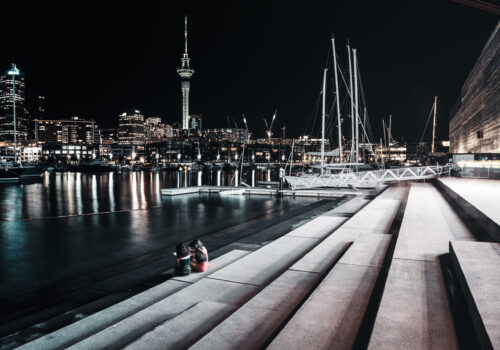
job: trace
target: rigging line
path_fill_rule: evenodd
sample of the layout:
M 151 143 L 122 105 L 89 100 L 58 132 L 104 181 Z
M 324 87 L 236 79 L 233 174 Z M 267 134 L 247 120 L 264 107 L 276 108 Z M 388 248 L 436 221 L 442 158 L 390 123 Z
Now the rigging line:
M 363 101 L 363 105 L 367 107 L 366 103 L 366 99 L 365 96 L 362 82 L 360 69 L 359 66 L 359 60 L 357 60 L 356 68 L 358 71 L 358 79 L 360 87 L 362 100 Z
M 314 129 L 315 123 L 318 112 L 320 102 L 321 98 L 321 92 L 318 96 L 316 106 L 313 112 L 312 111 L 313 117 L 311 128 L 311 133 L 310 133 L 312 136 Z M 305 129 L 307 129 L 306 127 Z
M 419 142 L 419 143 L 423 141 L 422 140 L 424 136 L 427 129 L 428 124 L 430 120 L 430 118 L 434 109 L 434 104 L 433 102 L 431 109 L 431 110 L 428 117 L 423 133 Z
M 373 148 L 372 143 L 371 143 L 364 126 L 365 125 L 361 124 L 362 129 L 364 133 L 368 140 L 368 144 L 370 145 L 370 150 L 372 154 L 375 154 Z
M 348 95 L 350 96 L 350 90 L 346 80 L 343 74 L 339 63 L 337 63 L 338 68 L 338 72 L 339 72 L 341 76 L 347 90 Z

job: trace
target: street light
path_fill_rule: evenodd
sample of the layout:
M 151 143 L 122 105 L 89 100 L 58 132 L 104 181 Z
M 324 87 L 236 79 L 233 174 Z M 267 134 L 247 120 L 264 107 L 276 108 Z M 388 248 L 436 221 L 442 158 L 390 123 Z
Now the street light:
M 16 101 L 15 92 L 15 77 L 21 74 L 20 73 L 19 69 L 16 67 L 15 63 L 12 63 L 12 67 L 11 69 L 7 71 L 7 75 L 13 76 L 12 77 L 12 84 L 13 94 L 12 92 L 13 100 L 13 113 L 14 135 L 14 155 L 15 163 L 17 163 L 17 125 L 16 114 L 16 110 L 15 99 Z

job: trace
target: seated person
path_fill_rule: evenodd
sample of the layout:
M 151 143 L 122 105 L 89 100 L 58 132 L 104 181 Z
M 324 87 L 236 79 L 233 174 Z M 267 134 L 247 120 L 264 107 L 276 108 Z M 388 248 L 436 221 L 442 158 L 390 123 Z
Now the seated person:
M 191 271 L 190 251 L 188 249 L 185 244 L 181 243 L 179 243 L 176 247 L 176 251 L 175 256 L 176 254 L 177 260 L 176 258 L 177 264 L 175 270 L 176 275 L 179 276 L 186 276 L 190 275 Z
M 208 253 L 202 242 L 199 240 L 195 240 L 189 244 L 189 249 L 191 256 L 191 262 L 190 262 L 192 270 L 199 272 L 203 272 L 207 270 L 209 265 L 208 257 Z

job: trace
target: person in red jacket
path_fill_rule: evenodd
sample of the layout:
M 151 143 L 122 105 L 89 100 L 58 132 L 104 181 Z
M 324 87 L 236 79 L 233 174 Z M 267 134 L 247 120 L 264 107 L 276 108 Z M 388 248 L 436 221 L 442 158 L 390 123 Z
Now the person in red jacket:
M 207 270 L 209 265 L 208 254 L 207 250 L 203 244 L 200 240 L 195 240 L 189 244 L 189 250 L 191 255 L 191 259 L 190 264 L 193 271 L 199 272 L 203 272 Z

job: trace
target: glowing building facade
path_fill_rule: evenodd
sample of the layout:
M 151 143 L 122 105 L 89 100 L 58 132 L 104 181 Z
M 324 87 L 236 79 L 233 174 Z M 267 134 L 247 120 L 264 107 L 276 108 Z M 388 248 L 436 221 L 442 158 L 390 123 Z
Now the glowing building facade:
M 138 109 L 133 111 L 120 114 L 119 118 L 118 137 L 118 145 L 144 145 L 145 141 L 145 137 L 144 116 Z
M 26 140 L 28 128 L 27 114 L 25 110 L 25 79 L 23 73 L 14 76 L 6 73 L 0 77 L 0 141 L 14 142 L 14 125 L 13 102 L 15 98 L 16 110 L 16 128 L 17 140 L 19 141 Z M 13 86 L 13 78 L 15 83 Z

